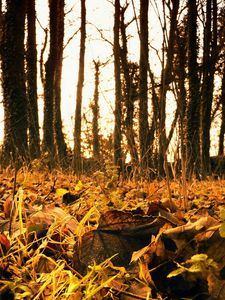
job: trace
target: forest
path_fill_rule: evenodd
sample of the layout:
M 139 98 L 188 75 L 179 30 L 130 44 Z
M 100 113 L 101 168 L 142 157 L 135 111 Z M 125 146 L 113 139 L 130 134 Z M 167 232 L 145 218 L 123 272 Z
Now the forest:
M 133 300 L 137 299 L 156 300 L 225 300 L 225 179 L 224 136 L 225 132 L 225 2 L 221 0 L 50 0 L 0 0 L 0 115 L 1 119 L 0 146 L 0 299 L 51 300 L 102 300 Z M 74 88 L 72 99 L 64 91 Z M 70 116 L 72 123 L 71 128 L 65 127 Z M 77 54 L 68 63 L 70 53 Z M 111 110 L 105 109 L 106 101 Z
M 69 143 L 63 131 L 64 127 L 61 110 L 62 102 L 62 75 L 65 39 L 65 1 L 49 1 L 49 26 L 43 29 L 46 33 L 42 46 L 40 57 L 37 56 L 37 21 L 34 1 L 24 1 L 23 5 L 16 1 L 7 1 L 1 9 L 1 64 L 2 100 L 4 112 L 4 136 L 1 148 L 1 164 L 5 166 L 16 163 L 29 165 L 37 158 L 50 168 L 59 167 L 72 169 L 78 174 L 91 169 L 96 170 L 108 160 L 113 161 L 121 172 L 151 178 L 181 175 L 190 179 L 192 175 L 202 179 L 214 173 L 221 173 L 223 168 L 225 117 L 224 83 L 224 4 L 220 1 L 151 1 L 141 1 L 138 5 L 128 1 L 111 3 L 114 13 L 111 26 L 112 40 L 108 41 L 101 28 L 97 28 L 103 42 L 111 44 L 111 64 L 113 64 L 113 95 L 112 100 L 114 129 L 105 136 L 101 130 L 100 117 L 100 107 L 101 71 L 103 63 L 100 58 L 93 60 L 94 70 L 93 96 L 90 100 L 91 119 L 88 126 L 88 130 L 84 130 L 83 91 L 85 83 L 85 54 L 88 50 L 86 45 L 87 35 L 86 3 L 82 0 L 80 10 L 80 25 L 76 34 L 80 34 L 79 49 L 79 58 L 76 62 L 78 75 L 74 97 L 75 105 L 73 131 L 73 144 Z M 160 33 L 162 43 L 157 50 L 151 44 L 152 29 L 149 25 L 154 11 L 161 24 Z M 137 31 L 136 41 L 139 45 L 139 56 L 135 61 L 130 59 L 129 46 L 130 32 L 128 35 L 129 26 L 135 23 Z M 43 112 L 38 105 L 38 84 L 43 86 Z M 152 52 L 158 56 L 157 75 L 152 64 Z M 126 16 L 127 10 L 133 6 L 133 15 Z M 40 125 L 40 116 L 42 112 L 44 121 Z M 172 106 L 176 107 L 174 113 L 169 112 Z

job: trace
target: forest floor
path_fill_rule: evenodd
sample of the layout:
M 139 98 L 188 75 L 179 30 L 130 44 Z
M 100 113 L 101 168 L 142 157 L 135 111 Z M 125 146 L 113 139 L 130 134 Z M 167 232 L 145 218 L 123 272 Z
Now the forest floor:
M 68 299 L 72 300 L 91 299 L 121 299 L 126 300 L 149 299 L 225 299 L 225 180 L 190 181 L 183 184 L 178 180 L 168 181 L 121 181 L 112 167 L 104 172 L 97 172 L 90 178 L 85 176 L 78 178 L 69 174 L 58 172 L 20 170 L 16 175 L 8 170 L 0 172 L 0 203 L 1 207 L 0 220 L 0 299 Z

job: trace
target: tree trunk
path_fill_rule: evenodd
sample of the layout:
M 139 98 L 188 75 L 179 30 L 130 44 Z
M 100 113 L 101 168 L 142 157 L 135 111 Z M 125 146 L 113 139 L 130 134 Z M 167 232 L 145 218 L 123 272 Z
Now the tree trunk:
M 75 171 L 78 173 L 82 172 L 81 171 L 81 116 L 82 98 L 82 94 L 84 79 L 84 68 L 85 60 L 84 62 L 85 54 L 85 50 L 86 28 L 86 11 L 85 0 L 81 0 L 81 25 L 80 32 L 81 30 L 80 47 L 80 55 L 79 62 L 78 81 L 77 85 L 76 104 L 75 118 L 74 137 L 74 163 L 73 161 Z
M 172 3 L 173 7 L 171 13 L 170 27 L 168 44 L 167 48 L 166 57 L 166 63 L 163 67 L 161 78 L 160 97 L 160 109 L 159 132 L 159 176 L 165 176 L 164 166 L 167 162 L 166 157 L 166 153 L 168 145 L 166 134 L 166 96 L 168 89 L 169 85 L 172 81 L 173 59 L 174 53 L 175 37 L 177 25 L 177 18 L 179 6 L 179 0 L 173 0 Z
M 148 72 L 148 52 L 149 54 L 148 47 L 148 14 L 149 0 L 141 0 L 140 3 L 140 63 L 139 61 L 140 67 L 139 92 L 140 93 L 139 98 L 140 98 L 139 103 L 139 135 L 140 153 L 140 157 L 141 167 L 145 169 L 148 167 L 149 147 L 149 133 L 148 110 L 148 82 L 147 78 Z
M 218 154 L 219 156 L 223 156 L 224 154 L 224 144 L 225 126 L 225 64 L 224 62 L 223 71 L 222 81 L 221 94 L 222 111 L 221 124 L 219 136 L 219 147 Z
M 100 156 L 100 152 L 99 135 L 99 127 L 98 123 L 99 117 L 99 75 L 100 61 L 94 61 L 95 71 L 95 84 L 94 97 L 92 107 L 91 105 L 93 115 L 92 124 L 93 145 L 93 155 L 94 159 L 99 160 Z
M 136 69 L 134 64 L 128 63 L 127 55 L 128 55 L 127 43 L 126 28 L 124 20 L 124 15 L 126 8 L 121 11 L 121 23 L 120 25 L 122 41 L 121 57 L 121 61 L 125 82 L 125 103 L 126 111 L 125 124 L 125 128 L 126 136 L 132 163 L 134 167 L 138 165 L 139 158 L 138 157 L 138 153 L 135 140 L 135 135 L 133 126 L 134 112 L 134 102 L 136 99 L 136 92 L 138 92 L 134 90 L 134 82 Z
M 203 68 L 203 79 L 201 108 L 202 108 L 201 140 L 202 148 L 202 155 L 201 159 L 202 167 L 202 173 L 203 177 L 211 173 L 210 160 L 210 136 L 211 118 L 211 114 L 213 98 L 214 79 L 215 71 L 215 66 L 217 59 L 217 1 L 213 0 L 207 0 L 206 19 L 206 24 L 204 28 L 204 45 Z
M 203 63 L 203 77 L 202 90 L 201 97 L 202 95 L 201 104 L 201 117 L 202 115 L 201 124 L 201 147 L 202 145 L 201 154 L 201 171 L 204 178 L 209 172 L 209 165 L 210 167 L 209 159 L 209 155 L 210 139 L 209 135 L 210 125 L 211 124 L 210 119 L 212 101 L 209 88 L 210 84 L 210 54 L 211 36 L 212 38 L 211 29 L 211 0 L 207 0 L 206 5 L 206 23 L 204 29 L 204 40 Z
M 183 171 L 185 171 L 186 154 L 187 149 L 186 147 L 187 143 L 186 140 L 187 118 L 186 113 L 187 103 L 186 99 L 187 95 L 185 86 L 186 74 L 186 70 L 185 72 L 187 54 L 186 51 L 186 37 L 185 32 L 181 31 L 185 29 L 183 28 L 178 28 L 176 37 L 177 39 L 177 66 L 175 71 L 178 78 L 178 87 L 179 91 L 177 103 L 179 112 L 179 131 L 180 141 L 181 155 L 181 159 Z
M 44 96 L 44 110 L 43 133 L 43 151 L 47 153 L 48 158 L 50 166 L 54 165 L 55 154 L 54 137 L 54 125 L 53 121 L 54 115 L 54 79 L 56 66 L 57 46 L 57 1 L 53 0 L 49 0 L 50 20 L 50 46 L 48 59 L 45 64 L 45 73 Z
M 122 138 L 121 125 L 121 108 L 122 110 L 121 103 L 122 98 L 121 89 L 121 79 L 120 58 L 120 45 L 119 40 L 120 18 L 120 0 L 115 0 L 115 5 L 114 26 L 114 43 L 113 47 L 114 59 L 114 65 L 115 87 L 115 113 L 114 111 L 115 116 L 114 137 L 114 161 L 115 165 L 122 169 L 122 155 L 121 142 Z
M 55 138 L 59 163 L 63 167 L 67 167 L 67 147 L 65 141 L 64 135 L 62 129 L 61 106 L 61 80 L 62 74 L 63 52 L 64 30 L 64 0 L 54 0 L 58 3 L 57 10 L 57 48 L 56 63 L 54 81 L 54 126 Z
M 4 133 L 3 156 L 6 163 L 8 163 L 12 160 L 22 161 L 27 158 L 28 150 L 27 131 L 28 127 L 27 114 L 27 101 L 25 83 L 24 60 L 25 51 L 24 50 L 24 28 L 25 22 L 26 0 L 6 0 L 6 10 L 3 28 L 3 32 L 1 49 L 2 65 L 3 102 L 5 115 Z
M 189 180 L 194 172 L 198 177 L 199 175 L 200 162 L 199 164 L 200 157 L 200 141 L 199 137 L 200 117 L 200 92 L 199 94 L 200 85 L 198 73 L 197 52 L 197 7 L 196 0 L 189 0 L 188 3 L 188 68 L 189 74 L 188 78 L 189 84 L 189 99 L 187 115 L 187 159 L 188 157 L 187 165 L 187 173 Z
M 28 109 L 29 131 L 29 148 L 30 158 L 32 159 L 36 158 L 40 156 L 40 144 L 39 123 L 38 116 L 37 93 L 37 61 L 36 38 L 36 19 L 35 4 L 35 0 L 28 0 L 27 3 L 27 31 L 28 29 L 27 38 L 26 65 L 27 73 L 27 83 L 28 105 Z

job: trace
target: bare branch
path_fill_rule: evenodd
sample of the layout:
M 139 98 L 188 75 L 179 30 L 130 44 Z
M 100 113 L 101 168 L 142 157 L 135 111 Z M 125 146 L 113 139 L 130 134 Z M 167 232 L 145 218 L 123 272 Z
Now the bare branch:
M 44 85 L 44 78 L 43 63 L 43 59 L 45 50 L 47 45 L 48 35 L 48 29 L 46 28 L 44 29 L 45 33 L 45 38 L 44 42 L 43 47 L 41 50 L 40 59 L 40 75 L 42 84 Z
M 81 30 L 79 28 L 78 30 L 74 32 L 70 38 L 68 39 L 63 48 L 63 50 L 66 48 L 73 39 L 76 34 Z
M 113 47 L 113 42 L 112 42 L 106 38 L 103 34 L 103 30 L 100 29 L 95 26 L 94 24 L 90 23 L 88 24 L 91 25 L 92 25 L 99 33 L 102 39 L 103 40 L 108 43 Z

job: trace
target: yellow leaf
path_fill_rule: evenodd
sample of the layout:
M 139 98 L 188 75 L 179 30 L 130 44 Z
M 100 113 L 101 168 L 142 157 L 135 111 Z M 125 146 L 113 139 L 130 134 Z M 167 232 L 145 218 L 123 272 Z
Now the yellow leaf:
M 59 188 L 57 190 L 56 188 L 56 193 L 58 196 L 62 196 L 70 191 L 66 190 L 68 189 Z
M 220 216 L 221 220 L 225 221 L 225 209 L 221 209 L 220 212 Z
M 199 272 L 203 272 L 204 271 L 203 266 L 200 265 L 202 264 L 196 263 L 194 264 L 189 268 L 188 269 L 189 272 L 194 273 Z
M 81 190 L 82 190 L 83 186 L 83 183 L 79 180 L 75 187 L 75 191 L 77 191 L 77 192 Z
M 206 261 L 208 257 L 207 254 L 201 253 L 202 254 L 197 254 L 192 256 L 191 259 L 192 262 L 195 262 Z
M 220 227 L 219 230 L 220 236 L 223 238 L 225 238 L 225 222 L 223 222 Z
M 179 268 L 169 273 L 167 276 L 169 278 L 177 276 L 187 271 L 187 269 L 183 268 Z

